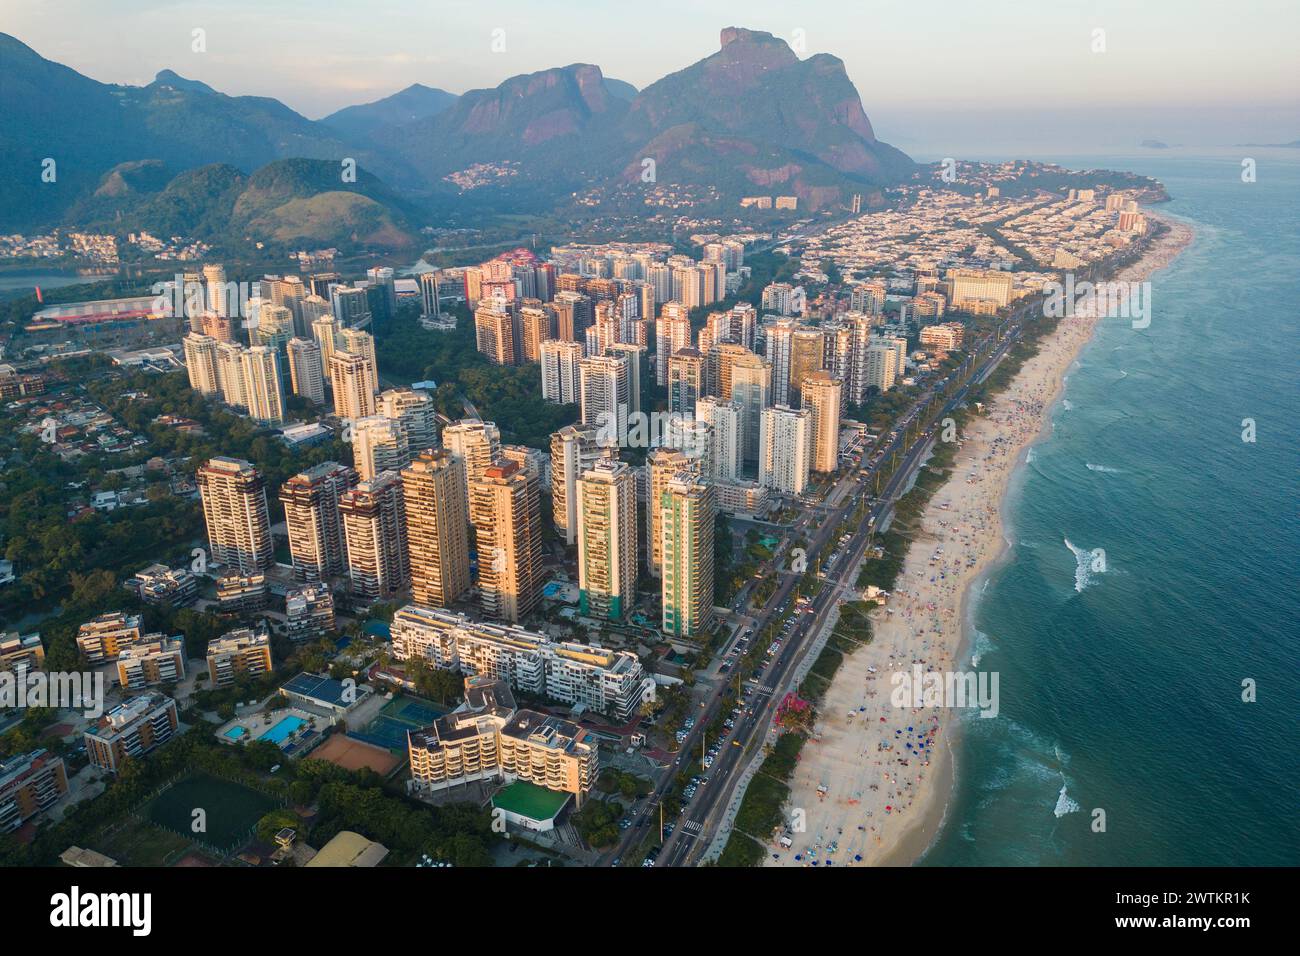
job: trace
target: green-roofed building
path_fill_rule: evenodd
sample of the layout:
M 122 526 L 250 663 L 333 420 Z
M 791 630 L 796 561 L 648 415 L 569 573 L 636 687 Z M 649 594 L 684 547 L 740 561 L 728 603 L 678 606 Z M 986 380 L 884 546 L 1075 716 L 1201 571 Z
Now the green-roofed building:
M 559 815 L 571 797 L 569 793 L 550 790 L 526 781 L 516 781 L 498 792 L 492 799 L 493 806 L 504 811 L 506 823 L 540 832 L 552 831 Z

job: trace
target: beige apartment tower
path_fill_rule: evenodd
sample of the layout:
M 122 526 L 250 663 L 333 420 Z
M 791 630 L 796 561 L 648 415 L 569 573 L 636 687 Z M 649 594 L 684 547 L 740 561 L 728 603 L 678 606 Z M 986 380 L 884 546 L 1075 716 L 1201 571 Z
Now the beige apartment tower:
M 211 554 L 214 561 L 245 575 L 268 569 L 273 562 L 273 550 L 263 475 L 249 462 L 222 456 L 211 459 L 197 470 L 196 479 L 201 495 Z
M 817 372 L 803 379 L 801 390 L 803 408 L 811 413 L 810 467 L 813 472 L 832 473 L 838 469 L 839 430 L 842 389 L 842 383 L 827 372 Z
M 469 558 L 466 472 L 464 462 L 444 449 L 421 452 L 401 473 L 406 504 L 408 545 L 410 561 L 412 599 L 419 604 L 438 607 L 446 607 L 465 594 L 471 586 Z
M 478 583 L 482 612 L 490 618 L 517 623 L 535 608 L 541 597 L 542 567 L 540 501 L 540 482 L 531 477 L 515 462 L 502 459 L 485 469 L 483 477 L 469 484 L 469 514 L 476 533 L 479 574 Z

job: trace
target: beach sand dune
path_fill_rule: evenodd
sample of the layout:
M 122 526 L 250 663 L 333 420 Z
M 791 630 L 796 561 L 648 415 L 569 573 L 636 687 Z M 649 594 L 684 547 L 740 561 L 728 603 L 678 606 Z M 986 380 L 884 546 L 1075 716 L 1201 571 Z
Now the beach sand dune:
M 1064 318 L 1012 381 L 964 431 L 950 480 L 935 492 L 920 519 L 922 530 L 911 546 L 887 608 L 873 612 L 874 642 L 846 657 L 824 699 L 816 735 L 808 739 L 791 782 L 790 810 L 804 810 L 805 830 L 792 834 L 792 848 L 771 847 L 765 865 L 909 865 L 925 851 L 939 830 L 953 781 L 952 735 L 957 725 L 957 710 L 897 707 L 890 702 L 895 672 L 946 672 L 960 670 L 967 593 L 1005 550 L 1001 512 L 1009 479 L 1045 427 L 1047 414 L 1059 395 L 1065 374 L 1093 332 L 1097 319 L 1087 315 Z M 1170 262 L 1191 240 L 1191 230 L 1180 222 L 1164 220 L 1172 229 L 1116 279 L 1140 282 Z

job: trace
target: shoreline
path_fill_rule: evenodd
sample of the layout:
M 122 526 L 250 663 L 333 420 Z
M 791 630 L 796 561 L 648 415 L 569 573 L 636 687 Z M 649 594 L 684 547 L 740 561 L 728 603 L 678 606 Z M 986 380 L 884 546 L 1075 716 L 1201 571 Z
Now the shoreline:
M 956 785 L 956 753 L 962 719 L 945 708 L 897 708 L 890 705 L 891 674 L 918 666 L 924 671 L 975 671 L 960 665 L 971 656 L 977 591 L 1012 554 L 1001 515 L 1030 449 L 1050 431 L 1051 412 L 1061 400 L 1068 371 L 1092 337 L 1099 318 L 1075 315 L 1061 320 L 1006 388 L 990 400 L 984 416 L 968 422 L 947 482 L 935 491 L 918 520 L 920 528 L 908 551 L 887 607 L 872 612 L 873 642 L 847 656 L 825 695 L 816 733 L 808 739 L 790 781 L 790 805 L 805 810 L 806 830 L 794 834 L 793 847 L 776 855 L 766 852 L 764 866 L 831 865 L 907 866 L 923 857 L 942 830 Z M 1174 260 L 1195 236 L 1187 222 L 1147 213 L 1171 229 L 1139 259 L 1113 276 L 1118 281 L 1142 282 Z

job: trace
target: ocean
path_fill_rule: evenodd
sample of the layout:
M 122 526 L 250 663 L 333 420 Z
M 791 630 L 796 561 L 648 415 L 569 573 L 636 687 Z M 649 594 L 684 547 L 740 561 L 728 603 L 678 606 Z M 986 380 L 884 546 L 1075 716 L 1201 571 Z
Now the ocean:
M 958 738 L 955 788 L 945 824 L 921 865 L 1295 865 L 1300 863 L 1300 643 L 1299 431 L 1300 150 L 1242 148 L 1191 154 L 1179 149 L 1122 156 L 1036 157 L 1075 168 L 1122 168 L 1160 178 L 1173 198 L 1156 211 L 1190 222 L 1197 238 L 1170 267 L 1152 277 L 1150 326 L 1135 330 L 1128 319 L 1104 320 L 1072 368 L 1046 434 L 1013 479 L 1003 519 L 1013 547 L 970 604 L 978 669 L 1000 672 L 1001 716 L 965 721 Z M 1257 159 L 1257 182 L 1241 182 L 1242 155 Z M 1254 681 L 1256 702 L 1243 702 L 1243 681 Z M 1243 441 L 1246 419 L 1253 420 L 1254 442 Z

